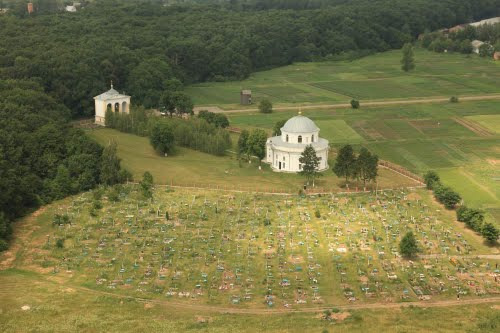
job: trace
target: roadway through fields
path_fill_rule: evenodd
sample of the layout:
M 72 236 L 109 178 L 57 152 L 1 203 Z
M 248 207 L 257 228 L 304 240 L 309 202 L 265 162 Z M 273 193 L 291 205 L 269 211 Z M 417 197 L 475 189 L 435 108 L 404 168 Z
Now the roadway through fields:
M 395 105 L 409 105 L 416 104 L 439 103 L 449 102 L 449 97 L 436 97 L 434 98 L 408 99 L 398 100 L 384 100 L 380 101 L 374 100 L 360 101 L 362 107 L 388 106 Z M 273 111 L 306 110 L 317 109 L 351 108 L 351 103 L 341 103 L 339 104 L 322 104 L 298 106 L 277 106 L 273 108 Z M 225 110 L 218 107 L 210 107 L 196 106 L 195 113 L 200 110 L 209 109 L 213 112 L 220 113 L 235 113 L 254 112 L 258 112 L 259 108 L 243 109 L 235 109 Z M 460 96 L 459 101 L 471 101 L 494 100 L 500 99 L 500 94 L 494 94 L 490 95 L 468 96 Z

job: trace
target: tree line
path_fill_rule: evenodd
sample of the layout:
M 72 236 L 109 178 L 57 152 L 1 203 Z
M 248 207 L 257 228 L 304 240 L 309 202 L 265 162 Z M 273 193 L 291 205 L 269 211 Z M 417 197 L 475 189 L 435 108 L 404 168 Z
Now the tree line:
M 91 189 L 100 184 L 114 184 L 130 178 L 130 174 L 120 167 L 120 161 L 116 155 L 116 147 L 112 145 L 103 148 L 84 134 L 81 130 L 74 128 L 68 123 L 71 113 L 67 108 L 45 93 L 41 85 L 32 81 L 20 80 L 0 80 L 0 251 L 5 250 L 12 229 L 11 224 L 13 220 L 25 214 L 32 209 L 75 193 Z
M 189 148 L 218 156 L 223 156 L 232 145 L 230 135 L 224 128 L 228 122 L 226 117 L 214 116 L 220 123 L 216 123 L 205 120 L 207 113 L 203 113 L 200 117 L 191 117 L 184 119 L 181 117 L 157 117 L 152 110 L 148 110 L 142 107 L 132 107 L 129 113 L 116 113 L 108 109 L 105 118 L 106 126 L 124 132 L 149 137 L 152 146 L 161 155 L 173 153 L 176 145 Z
M 245 78 L 252 72 L 302 61 L 355 58 L 369 53 L 401 48 L 404 43 L 412 41 L 427 29 L 431 31 L 495 15 L 500 11 L 499 0 L 418 0 L 242 1 L 188 1 L 184 4 L 164 6 L 162 1 L 99 0 L 90 2 L 76 13 L 52 13 L 53 1 L 43 0 L 34 3 L 44 8 L 27 16 L 25 1 L 18 1 L 19 5 L 0 17 L 0 79 L 30 79 L 40 84 L 47 93 L 70 109 L 73 117 L 90 116 L 93 112 L 93 97 L 106 90 L 111 79 L 119 90 L 133 96 L 133 102 L 149 107 L 169 106 L 173 103 L 185 104 L 186 99 L 181 87 L 194 82 L 235 80 Z M 166 91 L 171 92 L 162 103 L 161 98 Z
M 431 32 L 427 32 L 421 36 L 420 40 L 423 47 L 436 52 L 456 52 L 465 54 L 469 54 L 473 52 L 472 41 L 477 39 L 485 43 L 479 47 L 479 55 L 483 57 L 491 57 L 495 51 L 500 52 L 500 23 L 495 24 L 487 24 L 476 27 L 468 25 L 456 31 L 448 32 L 441 31 Z
M 487 242 L 491 244 L 495 244 L 500 236 L 500 231 L 494 224 L 485 221 L 484 212 L 478 209 L 470 208 L 465 205 L 460 203 L 462 199 L 459 194 L 449 187 L 443 185 L 438 174 L 434 171 L 430 171 L 425 174 L 424 178 L 427 188 L 428 189 L 433 191 L 436 199 L 444 205 L 448 209 L 456 209 L 457 220 L 465 223 L 467 227 L 482 235 Z

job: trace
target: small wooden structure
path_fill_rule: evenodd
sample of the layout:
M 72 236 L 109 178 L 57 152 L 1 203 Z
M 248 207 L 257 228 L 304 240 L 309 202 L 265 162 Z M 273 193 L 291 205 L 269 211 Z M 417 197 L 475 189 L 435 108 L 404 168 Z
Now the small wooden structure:
M 243 105 L 248 105 L 252 104 L 252 94 L 251 90 L 241 90 L 240 95 L 240 104 Z
M 493 58 L 495 61 L 500 61 L 500 51 L 498 51 L 494 53 Z

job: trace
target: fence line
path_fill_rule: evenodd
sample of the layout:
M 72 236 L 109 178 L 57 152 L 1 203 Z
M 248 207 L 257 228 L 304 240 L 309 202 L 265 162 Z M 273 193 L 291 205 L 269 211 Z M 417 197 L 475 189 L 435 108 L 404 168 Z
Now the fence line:
M 267 187 L 242 187 L 236 186 L 195 183 L 190 184 L 188 183 L 179 183 L 172 180 L 171 179 L 170 184 L 157 184 L 156 187 L 174 188 L 216 191 L 238 193 L 250 193 L 274 195 L 290 196 L 299 194 L 300 189 L 287 189 Z M 418 189 L 426 186 L 421 185 L 419 186 L 395 187 L 388 187 L 372 189 L 364 189 L 357 187 L 352 189 L 348 188 L 347 189 L 335 188 L 330 189 L 320 188 L 310 188 L 302 192 L 306 195 L 320 195 L 343 194 L 349 194 L 372 193 L 383 191 L 401 191 L 405 189 Z M 140 183 L 134 182 L 129 182 L 127 183 L 137 185 Z

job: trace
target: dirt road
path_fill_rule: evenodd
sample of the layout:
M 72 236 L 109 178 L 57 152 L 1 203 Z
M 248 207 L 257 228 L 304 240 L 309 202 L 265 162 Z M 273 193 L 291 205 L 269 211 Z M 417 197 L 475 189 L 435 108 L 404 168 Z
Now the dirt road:
M 449 97 L 428 97 L 430 98 L 414 99 L 392 100 L 387 100 L 379 101 L 375 100 L 361 101 L 361 107 L 387 106 L 396 105 L 427 104 L 425 103 L 438 103 L 449 102 Z M 322 104 L 298 106 L 275 106 L 272 111 L 308 110 L 315 109 L 326 109 L 347 108 L 351 107 L 350 103 L 342 103 L 338 104 Z M 491 94 L 493 95 L 463 96 L 459 97 L 459 101 L 462 101 L 500 100 L 500 94 Z M 223 110 L 219 108 L 213 108 L 212 112 L 230 113 L 259 112 L 258 108 L 246 109 L 241 109 Z M 206 109 L 202 107 L 197 107 L 197 109 Z

